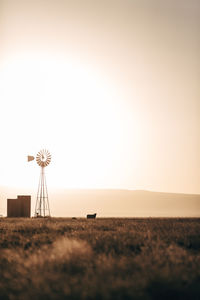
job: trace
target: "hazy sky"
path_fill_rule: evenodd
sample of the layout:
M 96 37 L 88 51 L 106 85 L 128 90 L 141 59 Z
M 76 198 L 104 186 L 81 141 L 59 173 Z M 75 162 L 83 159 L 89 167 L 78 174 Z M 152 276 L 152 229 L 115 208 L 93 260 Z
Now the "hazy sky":
M 200 193 L 200 86 L 199 82 L 200 60 L 200 0 L 141 1 L 125 0 L 72 0 L 0 0 L 0 119 L 1 137 L 0 160 L 0 185 L 36 187 L 39 177 L 39 169 L 34 162 L 26 163 L 26 154 L 35 155 L 41 148 L 47 148 L 52 154 L 52 163 L 47 169 L 47 181 L 50 186 L 76 188 L 123 188 L 144 189 L 171 192 Z

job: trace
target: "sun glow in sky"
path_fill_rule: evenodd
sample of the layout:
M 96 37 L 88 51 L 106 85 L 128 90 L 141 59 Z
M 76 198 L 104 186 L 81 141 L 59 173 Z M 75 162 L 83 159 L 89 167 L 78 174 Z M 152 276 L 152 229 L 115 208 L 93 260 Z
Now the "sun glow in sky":
M 0 120 L 1 135 L 0 164 L 0 185 L 17 186 L 36 186 L 39 172 L 35 162 L 26 163 L 26 155 L 36 155 L 41 148 L 47 148 L 52 154 L 52 161 L 47 171 L 48 185 L 55 187 L 78 188 L 123 188 L 144 189 L 171 192 L 200 193 L 199 185 L 200 177 L 200 127 L 199 116 L 200 112 L 198 79 L 200 46 L 199 37 L 199 1 L 169 1 L 165 4 L 161 1 L 117 1 L 46 1 L 0 0 L 0 99 L 1 103 Z
M 91 67 L 72 60 L 68 61 L 62 57 L 39 56 L 33 54 L 29 56 L 22 55 L 5 62 L 2 68 L 2 95 L 4 99 L 3 108 L 5 113 L 1 116 L 1 126 L 5 128 L 4 135 L 6 146 L 2 150 L 3 157 L 9 157 L 9 167 L 7 161 L 2 162 L 4 169 L 3 183 L 9 182 L 16 186 L 30 183 L 31 177 L 27 175 L 27 168 L 31 169 L 33 166 L 25 164 L 27 154 L 36 154 L 39 149 L 47 147 L 52 154 L 51 186 L 79 187 L 103 187 L 105 178 L 113 175 L 113 170 L 121 155 L 125 156 L 124 145 L 129 143 L 128 130 L 133 130 L 137 123 L 135 119 L 125 104 L 121 103 L 111 81 Z M 137 131 L 133 136 L 137 138 Z

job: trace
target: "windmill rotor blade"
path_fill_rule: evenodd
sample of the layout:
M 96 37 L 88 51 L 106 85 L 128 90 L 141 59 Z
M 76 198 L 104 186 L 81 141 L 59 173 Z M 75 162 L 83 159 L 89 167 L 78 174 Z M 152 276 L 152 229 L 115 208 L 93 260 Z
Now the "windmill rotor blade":
M 51 156 L 50 152 L 46 149 L 43 149 L 39 151 L 36 156 L 36 160 L 38 165 L 42 167 L 43 167 L 47 166 L 50 162 L 51 160 Z

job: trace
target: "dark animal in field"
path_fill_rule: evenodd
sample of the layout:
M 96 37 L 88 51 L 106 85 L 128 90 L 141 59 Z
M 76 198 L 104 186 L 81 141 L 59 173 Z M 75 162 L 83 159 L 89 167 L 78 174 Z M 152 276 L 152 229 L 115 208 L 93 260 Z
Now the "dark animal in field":
M 94 214 L 87 214 L 87 219 L 95 219 L 97 214 L 96 213 Z

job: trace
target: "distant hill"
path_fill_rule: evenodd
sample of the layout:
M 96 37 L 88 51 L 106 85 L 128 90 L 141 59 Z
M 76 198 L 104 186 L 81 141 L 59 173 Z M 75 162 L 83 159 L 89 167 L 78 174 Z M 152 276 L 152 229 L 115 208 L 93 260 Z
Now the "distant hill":
M 63 217 L 83 217 L 88 213 L 96 212 L 98 217 L 200 217 L 200 195 L 153 192 L 140 190 L 132 190 L 90 189 L 75 190 L 65 189 L 49 190 L 50 205 L 52 216 Z M 16 197 L 17 194 L 28 194 L 32 195 L 32 214 L 34 211 L 35 199 L 36 195 L 36 191 L 25 189 L 21 190 L 5 188 L 0 188 L 0 214 L 6 215 L 6 199 L 9 197 Z
M 157 192 L 126 190 L 63 190 L 53 194 L 51 204 L 53 204 L 55 199 L 59 200 L 60 207 L 57 208 L 55 203 L 56 210 L 55 211 L 56 215 L 68 215 L 69 212 L 76 216 L 84 216 L 89 212 L 97 212 L 97 216 L 114 217 L 147 217 L 154 216 L 158 217 L 171 216 L 175 217 L 176 216 L 185 217 L 189 216 L 194 217 L 200 217 L 200 195 L 199 195 L 164 193 Z

